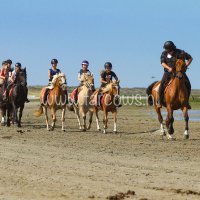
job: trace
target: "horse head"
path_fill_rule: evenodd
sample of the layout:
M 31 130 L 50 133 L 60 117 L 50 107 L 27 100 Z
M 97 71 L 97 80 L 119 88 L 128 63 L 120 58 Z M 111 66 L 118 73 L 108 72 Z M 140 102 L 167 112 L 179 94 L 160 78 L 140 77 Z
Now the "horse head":
M 113 81 L 106 86 L 103 90 L 103 93 L 108 93 L 114 95 L 119 95 L 119 82 L 121 81 L 117 80 L 119 81 Z
M 82 81 L 84 86 L 91 90 L 93 89 L 94 85 L 94 77 L 92 75 L 88 75 L 84 74 L 81 76 L 81 81 Z
M 16 73 L 16 77 L 15 82 L 16 85 L 26 85 L 27 83 L 27 79 L 26 68 L 25 68 L 20 71 Z M 9 76 L 8 81 L 11 81 L 9 79 L 11 78 Z
M 64 91 L 65 91 L 67 87 L 66 78 L 65 74 L 61 73 L 60 74 L 54 75 L 52 82 L 52 84 L 56 87 L 60 88 Z
M 184 60 L 180 59 L 177 59 L 176 62 L 176 72 L 175 77 L 179 79 L 182 79 L 184 77 L 184 73 L 185 73 L 187 68 Z

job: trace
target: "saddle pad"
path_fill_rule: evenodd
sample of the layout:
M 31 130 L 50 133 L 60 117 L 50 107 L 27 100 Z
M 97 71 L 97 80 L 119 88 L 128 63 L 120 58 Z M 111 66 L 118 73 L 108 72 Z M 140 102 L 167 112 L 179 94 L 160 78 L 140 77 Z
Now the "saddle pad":
M 72 102 L 76 101 L 75 100 L 75 96 L 77 89 L 76 87 L 72 92 L 71 94 L 71 98 L 70 96 Z M 78 95 L 77 98 L 78 100 Z

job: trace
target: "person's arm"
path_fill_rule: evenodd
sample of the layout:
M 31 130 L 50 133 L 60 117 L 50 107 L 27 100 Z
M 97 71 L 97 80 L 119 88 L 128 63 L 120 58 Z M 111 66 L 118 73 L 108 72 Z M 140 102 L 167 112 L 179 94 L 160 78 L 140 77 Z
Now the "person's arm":
M 101 76 L 100 81 L 102 84 L 107 84 L 107 80 L 106 82 Z
M 1 79 L 5 79 L 5 75 L 3 74 L 5 74 L 5 70 L 3 68 L 0 72 L 0 77 Z
M 81 82 L 81 75 L 79 71 L 78 76 L 78 81 Z
M 113 72 L 113 76 L 116 81 L 118 81 L 119 80 L 116 74 Z
M 187 69 L 188 67 L 191 63 L 193 59 L 191 56 L 187 61 L 186 64 Z
M 168 66 L 166 63 L 166 56 L 164 52 L 161 54 L 160 61 L 161 59 L 161 65 L 162 65 L 164 69 L 166 69 L 170 72 L 174 71 L 173 70 L 172 67 Z
M 52 79 L 51 78 L 51 73 L 49 69 L 48 71 L 48 80 Z
M 188 67 L 191 63 L 193 59 L 191 55 L 185 52 L 185 60 L 187 60 L 186 64 L 186 68 L 188 68 Z
M 162 66 L 170 72 L 174 71 L 173 70 L 172 68 L 165 63 L 163 61 Z

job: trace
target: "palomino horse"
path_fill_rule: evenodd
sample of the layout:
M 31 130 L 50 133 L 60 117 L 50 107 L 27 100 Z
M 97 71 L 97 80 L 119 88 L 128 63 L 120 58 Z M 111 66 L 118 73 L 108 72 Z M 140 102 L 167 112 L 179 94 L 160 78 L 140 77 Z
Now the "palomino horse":
M 116 81 L 109 84 L 103 89 L 102 90 L 103 95 L 101 99 L 100 100 L 100 106 L 96 106 L 96 104 L 93 108 L 95 113 L 98 113 L 98 110 L 102 110 L 104 113 L 103 119 L 104 127 L 103 133 L 107 134 L 106 133 L 106 130 L 108 126 L 108 112 L 112 112 L 113 113 L 114 123 L 114 127 L 113 132 L 116 133 L 117 133 L 117 109 L 119 102 L 118 103 L 119 97 L 119 81 Z M 94 98 L 96 98 L 95 96 L 94 94 Z M 97 123 L 99 123 L 98 121 Z
M 186 80 L 185 79 L 184 74 L 186 70 L 185 62 L 181 59 L 177 59 L 176 62 L 176 71 L 174 72 L 172 77 L 165 91 L 164 98 L 165 96 L 165 101 L 164 105 L 167 109 L 168 114 L 167 117 L 166 122 L 166 126 L 168 131 L 167 134 L 167 138 L 169 139 L 173 139 L 173 135 L 174 131 L 173 124 L 174 120 L 173 115 L 173 111 L 176 110 L 181 109 L 183 113 L 185 121 L 185 125 L 184 138 L 187 139 L 189 138 L 189 131 L 188 123 L 189 119 L 188 112 L 188 100 L 189 102 L 188 92 L 185 84 Z M 161 82 L 155 82 L 149 86 L 147 90 L 148 100 L 149 104 L 152 105 L 154 104 L 158 117 L 161 127 L 161 136 L 165 135 L 165 132 L 163 126 L 163 118 L 161 114 L 161 111 L 159 107 L 158 108 L 155 102 L 159 101 L 158 100 L 158 91 L 160 83 Z
M 65 116 L 67 99 L 66 91 L 67 87 L 66 82 L 66 78 L 64 74 L 57 74 L 59 75 L 54 75 L 52 82 L 53 86 L 53 89 L 50 90 L 48 96 L 47 95 L 47 100 L 48 101 L 44 102 L 44 95 L 46 88 L 43 88 L 40 95 L 41 104 L 39 110 L 34 113 L 34 115 L 38 117 L 42 115 L 44 112 L 46 122 L 46 126 L 47 130 L 54 130 L 55 126 L 56 118 L 56 111 L 59 109 L 63 110 L 62 111 L 62 131 L 65 131 L 64 126 Z M 52 120 L 52 124 L 50 128 L 49 128 L 47 111 L 48 107 L 51 111 Z
M 77 100 L 78 105 L 73 105 L 73 107 L 77 117 L 79 126 L 79 129 L 83 131 L 89 130 L 91 127 L 92 120 L 93 114 L 93 107 L 91 103 L 91 97 L 93 93 L 94 84 L 94 80 L 93 76 L 84 74 L 81 77 L 82 82 L 83 84 L 80 89 L 80 91 L 78 95 L 78 102 Z M 96 113 L 97 130 L 99 130 L 100 132 L 98 113 Z M 86 115 L 88 111 L 89 113 L 89 123 L 87 127 L 86 126 Z M 80 114 L 82 115 L 83 121 L 83 127 L 81 124 L 80 118 Z

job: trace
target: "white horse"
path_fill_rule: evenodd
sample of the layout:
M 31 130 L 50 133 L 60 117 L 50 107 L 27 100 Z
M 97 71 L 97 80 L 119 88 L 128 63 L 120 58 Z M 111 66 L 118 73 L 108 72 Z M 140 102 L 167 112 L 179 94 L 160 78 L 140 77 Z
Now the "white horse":
M 93 111 L 93 107 L 91 103 L 91 97 L 93 93 L 94 81 L 94 80 L 93 76 L 84 74 L 81 76 L 81 80 L 83 84 L 80 89 L 80 91 L 78 95 L 78 102 L 77 100 L 78 105 L 73 105 L 75 113 L 77 117 L 79 126 L 79 129 L 83 131 L 89 130 L 91 127 L 92 120 L 94 109 Z M 99 113 L 95 112 L 96 115 L 97 129 L 99 131 L 101 130 L 99 124 L 99 119 L 98 114 Z M 88 111 L 89 113 L 89 123 L 87 127 L 86 126 L 86 115 Z M 80 115 L 80 113 L 83 119 L 83 127 L 81 124 Z

